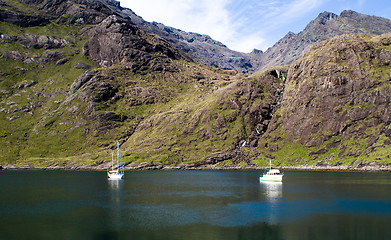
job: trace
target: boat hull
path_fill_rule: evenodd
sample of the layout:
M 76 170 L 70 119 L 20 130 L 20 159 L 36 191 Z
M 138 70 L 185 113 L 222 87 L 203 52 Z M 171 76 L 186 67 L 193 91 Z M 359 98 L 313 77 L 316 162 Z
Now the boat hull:
M 264 175 L 259 177 L 261 183 L 262 182 L 282 182 L 283 178 L 283 177 L 282 173 L 281 175 Z
M 118 179 L 122 179 L 124 174 L 118 173 L 108 173 L 108 178 L 111 179 L 115 180 Z

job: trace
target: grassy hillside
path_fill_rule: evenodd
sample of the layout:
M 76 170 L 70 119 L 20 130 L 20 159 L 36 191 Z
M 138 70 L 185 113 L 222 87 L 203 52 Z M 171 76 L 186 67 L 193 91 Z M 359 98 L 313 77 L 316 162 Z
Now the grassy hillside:
M 43 27 L 20 28 L 6 23 L 0 23 L 0 31 L 7 36 L 2 39 L 0 44 L 2 56 L 0 62 L 1 81 L 0 79 L 1 99 L 0 105 L 1 113 L 0 121 L 1 127 L 1 144 L 4 148 L 1 158 L 6 162 L 15 162 L 16 160 L 47 157 L 54 153 L 60 157 L 65 157 L 76 152 L 70 147 L 74 145 L 73 141 L 80 141 L 77 136 L 81 136 L 81 129 L 74 128 L 82 119 L 77 119 L 72 113 L 56 111 L 61 102 L 75 78 L 85 71 L 84 69 L 75 69 L 75 64 L 84 63 L 92 67 L 95 66 L 80 53 L 85 40 L 75 37 L 80 28 L 69 27 L 53 24 Z M 64 47 L 52 49 L 38 48 L 23 45 L 23 41 L 32 35 L 37 36 L 47 36 L 48 32 L 52 36 L 67 40 L 70 44 Z M 54 121 L 61 119 L 70 119 L 74 122 L 60 128 L 54 128 Z M 72 133 L 61 137 L 57 134 L 66 130 Z M 55 64 L 59 59 L 69 59 L 63 64 Z M 12 58 L 12 54 L 17 55 Z M 21 38 L 15 41 L 17 37 Z M 55 144 L 60 142 L 64 144 Z
M 247 77 L 232 71 L 223 71 L 194 62 L 162 39 L 141 29 L 118 16 L 110 16 L 99 22 L 97 18 L 91 19 L 91 24 L 70 24 L 73 20 L 67 11 L 63 17 L 43 26 L 19 27 L 10 23 L 0 22 L 0 147 L 0 165 L 25 165 L 39 167 L 53 166 L 68 167 L 84 165 L 104 166 L 116 145 L 116 141 L 120 141 L 125 163 L 129 166 L 180 166 L 197 167 L 204 166 L 223 167 L 266 166 L 271 158 L 275 165 L 286 166 L 316 165 L 321 166 L 333 166 L 389 165 L 391 152 L 390 104 L 391 88 L 390 82 L 391 36 L 345 35 L 315 45 L 300 59 L 290 66 L 271 68 L 261 73 Z M 38 8 L 23 7 L 12 1 L 7 1 L 14 10 L 37 14 Z M 58 25 L 64 18 L 70 20 Z
M 0 112 L 1 136 L 0 140 L 4 150 L 0 153 L 3 164 L 20 162 L 36 166 L 47 165 L 53 162 L 75 161 L 89 163 L 107 158 L 110 147 L 114 146 L 117 140 L 125 141 L 138 128 L 132 141 L 140 143 L 135 136 L 141 136 L 148 130 L 149 138 L 143 137 L 142 142 L 152 141 L 157 136 L 165 135 L 164 140 L 173 139 L 176 132 L 170 132 L 174 127 L 163 125 L 151 130 L 147 128 L 148 122 L 176 117 L 175 112 L 181 113 L 180 119 L 197 118 L 200 114 L 196 111 L 205 111 L 217 101 L 211 94 L 218 89 L 231 83 L 236 73 L 221 71 L 200 65 L 187 60 L 166 60 L 164 67 L 169 70 L 156 71 L 145 65 L 141 70 L 134 71 L 120 64 L 116 64 L 110 67 L 99 67 L 83 54 L 83 47 L 89 38 L 79 34 L 81 27 L 67 27 L 55 24 L 41 27 L 22 28 L 1 22 L 1 32 L 7 36 L 2 39 L 0 44 L 2 56 L 0 60 L 1 79 L 0 83 L 1 93 Z M 95 85 L 107 83 L 115 89 L 115 95 L 108 99 L 100 99 L 99 86 L 94 86 L 92 90 L 85 86 L 78 90 L 73 96 L 69 96 L 69 92 L 76 79 L 87 70 L 76 67 L 82 63 L 88 66 L 101 81 Z M 169 149 L 157 151 L 152 148 L 127 149 L 125 161 L 134 161 L 133 154 L 136 158 L 163 159 L 164 155 L 172 157 L 176 154 Z M 52 36 L 68 42 L 67 46 L 46 49 L 40 46 L 24 45 L 23 40 L 30 37 L 37 38 L 44 36 Z M 124 116 L 124 120 L 109 121 L 100 115 L 108 112 Z M 180 140 L 188 143 L 196 139 L 196 134 Z M 217 147 L 224 146 L 229 149 L 230 143 L 221 143 Z M 201 109 L 186 113 L 195 107 Z M 208 152 L 201 152 L 199 156 L 205 156 Z M 197 147 L 193 144 L 190 148 L 194 151 Z

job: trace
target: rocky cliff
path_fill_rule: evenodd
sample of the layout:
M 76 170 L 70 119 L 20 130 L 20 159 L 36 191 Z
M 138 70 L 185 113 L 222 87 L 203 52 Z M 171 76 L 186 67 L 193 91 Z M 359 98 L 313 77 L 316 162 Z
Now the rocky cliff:
M 229 69 L 248 74 L 261 71 L 273 66 L 278 66 L 289 65 L 301 57 L 308 48 L 314 44 L 327 39 L 344 34 L 359 33 L 380 35 L 381 34 L 391 32 L 391 22 L 389 19 L 361 14 L 353 11 L 344 11 L 339 15 L 327 12 L 323 12 L 315 19 L 308 24 L 304 30 L 297 34 L 290 32 L 283 38 L 265 52 L 255 50 L 250 53 L 243 53 L 232 51 L 223 44 L 210 38 L 209 36 L 186 32 L 156 22 L 150 23 L 145 21 L 129 9 L 122 8 L 115 11 L 123 15 L 142 28 L 148 31 L 156 34 L 163 38 L 195 60 L 204 64 L 222 69 Z
M 361 163 L 369 160 L 377 160 L 381 163 L 389 163 L 391 138 L 390 131 L 390 85 L 391 33 L 374 37 L 361 34 L 339 36 L 311 47 L 302 58 L 291 65 L 288 72 L 284 93 L 280 107 L 274 117 L 266 134 L 259 144 L 265 148 L 269 154 L 281 157 L 288 162 L 298 162 L 312 164 L 316 161 L 321 164 L 332 165 L 337 165 L 348 162 L 353 163 Z
M 377 35 L 385 33 L 391 32 L 391 20 L 374 16 L 370 16 L 351 11 L 343 11 L 339 16 L 335 14 L 327 12 L 323 12 L 315 19 L 308 24 L 304 30 L 297 34 L 290 32 L 273 46 L 266 51 L 261 56 L 257 71 L 263 70 L 269 67 L 284 65 L 289 65 L 301 57 L 308 48 L 314 44 L 340 35 L 356 33 L 373 34 Z
M 304 56 L 289 66 L 273 67 L 252 76 L 245 76 L 229 70 L 221 70 L 198 63 L 168 41 L 142 28 L 125 16 L 116 1 L 93 1 L 89 0 L 67 1 L 24 0 L 23 5 L 16 1 L 2 1 L 3 9 L 10 16 L 35 16 L 47 20 L 35 22 L 33 26 L 21 24 L 25 17 L 3 17 L 0 23 L 0 143 L 2 147 L 0 162 L 3 167 L 18 166 L 53 168 L 106 168 L 111 151 L 119 140 L 127 169 L 260 167 L 267 165 L 270 158 L 279 166 L 339 166 L 359 168 L 363 166 L 388 167 L 390 162 L 391 131 L 389 114 L 391 67 L 391 34 L 377 36 L 361 34 L 342 35 L 312 46 Z
M 231 50 L 222 43 L 211 38 L 210 36 L 196 33 L 182 31 L 160 23 L 154 22 L 151 23 L 143 20 L 140 16 L 136 15 L 132 10 L 124 8 L 118 9 L 116 7 L 115 12 L 129 19 L 141 28 L 153 33 L 161 37 L 194 60 L 207 65 L 221 69 L 228 70 L 234 70 L 241 73 L 250 74 L 259 67 L 259 57 L 262 52 L 260 51 L 254 51 L 251 53 L 243 53 Z
M 270 67 L 288 65 L 299 59 L 310 46 L 321 41 L 326 40 L 338 35 L 355 33 L 374 34 L 378 35 L 384 33 L 391 32 L 391 20 L 362 14 L 352 11 L 344 11 L 339 15 L 327 12 L 323 12 L 315 19 L 308 24 L 304 30 L 297 34 L 290 32 L 265 52 L 255 50 L 250 53 L 242 53 L 231 50 L 222 43 L 215 40 L 206 35 L 183 31 L 158 23 L 145 21 L 130 9 L 121 7 L 119 1 L 111 0 L 84 0 L 72 1 L 58 0 L 54 1 L 34 0 L 23 0 L 24 3 L 35 6 L 40 5 L 39 9 L 47 12 L 46 16 L 33 14 L 26 16 L 19 12 L 10 17 L 8 13 L 2 13 L 4 21 L 12 21 L 22 24 L 47 24 L 50 19 L 58 23 L 79 24 L 96 24 L 109 15 L 114 14 L 130 21 L 142 29 L 157 35 L 164 39 L 192 59 L 206 65 L 227 70 L 234 70 L 241 73 L 250 74 L 264 70 Z M 13 21 L 22 17 L 26 17 L 27 21 Z

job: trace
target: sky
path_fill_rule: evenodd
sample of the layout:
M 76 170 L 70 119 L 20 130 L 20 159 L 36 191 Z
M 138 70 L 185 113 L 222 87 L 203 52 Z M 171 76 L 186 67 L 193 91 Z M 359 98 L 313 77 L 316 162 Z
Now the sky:
M 221 42 L 231 49 L 240 52 L 251 52 L 254 48 L 265 51 L 290 31 L 296 33 L 302 31 L 309 22 L 317 17 L 321 12 L 328 11 L 339 15 L 344 10 L 352 10 L 360 13 L 382 17 L 391 19 L 391 3 L 387 0 L 274 0 L 120 0 L 121 6 L 130 9 L 145 20 L 149 22 L 156 22 L 185 31 L 208 35 L 214 39 Z

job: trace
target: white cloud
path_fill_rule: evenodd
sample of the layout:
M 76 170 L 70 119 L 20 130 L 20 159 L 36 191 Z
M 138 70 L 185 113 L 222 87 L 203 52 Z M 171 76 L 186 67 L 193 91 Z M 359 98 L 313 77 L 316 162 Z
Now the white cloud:
M 202 34 L 206 34 L 228 46 L 231 49 L 244 52 L 249 52 L 254 48 L 265 50 L 281 38 L 290 31 L 298 33 L 300 31 L 321 12 L 326 11 L 330 11 L 337 14 L 343 10 L 350 9 L 358 11 L 367 10 L 363 13 L 378 15 L 385 17 L 390 17 L 388 0 L 375 0 L 376 4 L 368 0 L 120 0 L 122 6 L 132 9 L 135 13 L 142 17 L 147 21 L 156 21 L 175 28 L 190 32 L 194 32 Z
M 122 0 L 121 5 L 131 9 L 146 20 L 160 22 L 166 25 L 186 31 L 195 32 L 202 34 L 207 34 L 214 38 L 226 40 L 234 33 L 230 28 L 231 24 L 229 16 L 229 12 L 225 9 L 225 6 L 228 2 L 228 0 L 149 0 Z
M 279 40 L 274 37 L 283 25 L 290 24 L 320 5 L 323 0 L 214 0 L 121 0 L 121 5 L 131 9 L 137 14 L 142 17 L 147 21 L 156 21 L 175 28 L 190 32 L 194 32 L 202 34 L 206 34 L 226 45 L 233 50 L 244 52 L 249 52 L 256 48 L 264 50 L 274 41 Z
M 186 31 L 209 35 L 214 39 L 219 41 L 226 45 L 233 50 L 249 52 L 256 47 L 258 43 L 264 40 L 259 34 L 252 33 L 246 36 L 242 36 L 240 32 L 244 25 L 247 24 L 248 20 L 242 21 L 234 18 L 234 13 L 241 9 L 234 9 L 232 13 L 227 7 L 231 2 L 231 0 L 142 0 L 121 0 L 121 6 L 132 9 L 135 13 L 142 17 L 147 21 L 153 21 L 162 23 L 166 25 Z
M 228 46 L 232 49 L 241 52 L 250 52 L 255 48 L 260 49 L 264 49 L 264 47 L 259 47 L 262 46 L 265 42 L 265 40 L 261 33 L 254 33 L 249 35 L 235 34 L 240 36 L 231 38 Z

